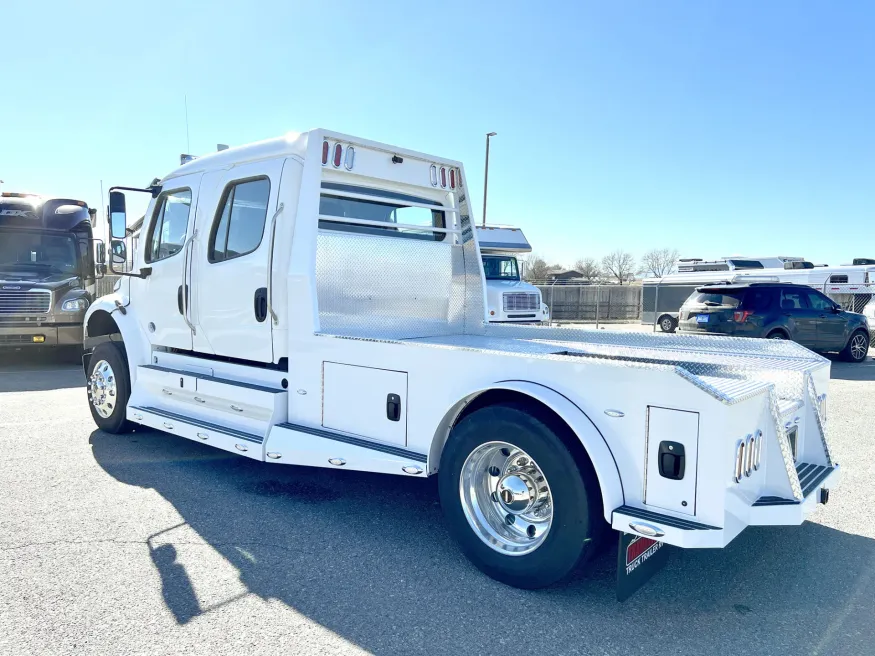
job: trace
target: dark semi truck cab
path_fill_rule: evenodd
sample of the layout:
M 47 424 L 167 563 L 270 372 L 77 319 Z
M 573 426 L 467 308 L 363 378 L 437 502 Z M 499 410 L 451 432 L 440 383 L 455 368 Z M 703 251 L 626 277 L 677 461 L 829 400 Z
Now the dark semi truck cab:
M 96 211 L 88 208 L 84 201 L 61 198 L 47 198 L 29 194 L 3 193 L 0 197 L 0 350 L 30 347 L 68 347 L 72 350 L 81 348 L 83 340 L 83 317 L 95 296 L 97 275 L 102 275 L 102 266 L 95 265 L 95 250 L 99 250 L 97 259 L 103 261 L 103 243 L 93 238 L 93 222 Z

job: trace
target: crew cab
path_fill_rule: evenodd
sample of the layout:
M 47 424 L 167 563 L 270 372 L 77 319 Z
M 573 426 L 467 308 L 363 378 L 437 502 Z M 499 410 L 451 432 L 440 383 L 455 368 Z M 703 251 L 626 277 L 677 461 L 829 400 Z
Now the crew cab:
M 665 545 L 692 548 L 723 548 L 749 525 L 799 525 L 837 482 L 838 471 L 825 429 L 830 362 L 793 342 L 714 337 L 623 333 L 487 323 L 482 253 L 471 220 L 470 192 L 461 162 L 321 129 L 228 149 L 188 162 L 146 189 L 114 188 L 110 192 L 111 232 L 120 241 L 127 234 L 126 197 L 139 192 L 150 198 L 133 266 L 116 292 L 95 301 L 85 317 L 88 406 L 98 427 L 113 434 L 145 426 L 275 466 L 286 464 L 382 473 L 421 479 L 435 475 L 448 530 L 477 567 L 498 580 L 526 589 L 549 585 L 570 574 L 614 529 L 622 547 L 620 577 L 636 577 Z M 416 532 L 385 517 L 380 530 Z M 117 241 L 112 250 L 121 257 L 125 244 Z

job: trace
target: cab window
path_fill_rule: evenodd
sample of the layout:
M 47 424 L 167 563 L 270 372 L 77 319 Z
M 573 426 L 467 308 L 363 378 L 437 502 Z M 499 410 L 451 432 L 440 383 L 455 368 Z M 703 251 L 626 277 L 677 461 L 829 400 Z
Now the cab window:
M 268 178 L 263 177 L 231 183 L 226 189 L 219 206 L 209 242 L 208 259 L 211 263 L 224 261 L 243 256 L 256 250 L 262 241 L 267 215 L 270 193 L 270 182 Z
M 181 189 L 162 194 L 156 206 L 152 225 L 146 247 L 146 262 L 151 263 L 170 257 L 182 250 L 186 236 L 192 198 L 191 189 Z

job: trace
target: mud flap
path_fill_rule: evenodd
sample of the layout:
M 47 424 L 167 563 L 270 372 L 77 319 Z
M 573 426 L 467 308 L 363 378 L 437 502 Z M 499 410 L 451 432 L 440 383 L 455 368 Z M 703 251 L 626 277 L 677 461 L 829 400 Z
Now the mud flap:
M 631 534 L 620 532 L 619 543 L 616 592 L 618 601 L 623 602 L 631 596 L 658 571 L 664 566 L 668 559 L 669 551 L 669 545 L 652 539 Z

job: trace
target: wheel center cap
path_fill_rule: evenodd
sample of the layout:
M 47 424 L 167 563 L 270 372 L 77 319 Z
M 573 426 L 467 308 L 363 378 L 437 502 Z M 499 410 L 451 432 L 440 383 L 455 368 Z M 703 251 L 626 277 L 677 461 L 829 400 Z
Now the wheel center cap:
M 502 478 L 499 482 L 496 490 L 498 501 L 505 510 L 512 514 L 520 514 L 531 508 L 537 500 L 537 492 L 533 482 L 526 474 L 511 474 Z

